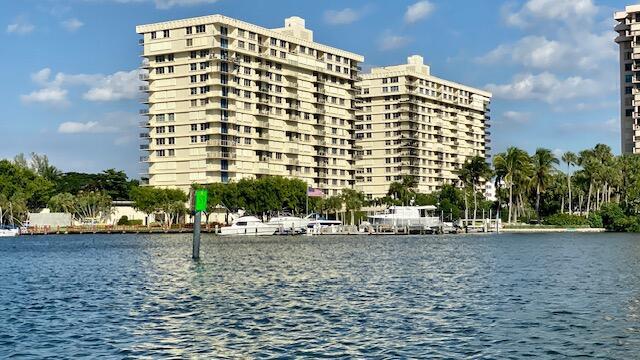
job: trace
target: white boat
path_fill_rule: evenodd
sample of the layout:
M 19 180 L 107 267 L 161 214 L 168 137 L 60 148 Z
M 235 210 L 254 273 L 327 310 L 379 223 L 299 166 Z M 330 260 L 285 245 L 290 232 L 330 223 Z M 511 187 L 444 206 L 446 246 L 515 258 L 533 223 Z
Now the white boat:
M 267 224 L 263 223 L 261 220 L 254 216 L 244 216 L 234 220 L 231 226 L 223 227 L 220 230 L 220 235 L 236 235 L 259 236 L 274 235 L 280 227 L 279 225 Z
M 298 217 L 287 215 L 272 217 L 268 223 L 270 225 L 274 225 L 284 232 L 291 234 L 291 233 L 296 234 L 300 233 L 305 232 L 309 222 L 309 220 Z
M 0 228 L 0 237 L 11 237 L 18 236 L 20 233 L 19 229 L 17 228 Z
M 307 226 L 309 228 L 314 228 L 318 227 L 323 228 L 333 226 L 337 226 L 342 225 L 342 222 L 338 220 L 329 220 L 320 215 L 321 214 L 313 213 L 306 216 L 304 219 L 308 221 Z
M 367 217 L 368 222 L 375 228 L 377 226 L 394 227 L 417 227 L 425 229 L 435 229 L 442 225 L 439 217 L 434 214 L 436 207 L 434 206 L 391 206 L 381 214 L 371 215 Z

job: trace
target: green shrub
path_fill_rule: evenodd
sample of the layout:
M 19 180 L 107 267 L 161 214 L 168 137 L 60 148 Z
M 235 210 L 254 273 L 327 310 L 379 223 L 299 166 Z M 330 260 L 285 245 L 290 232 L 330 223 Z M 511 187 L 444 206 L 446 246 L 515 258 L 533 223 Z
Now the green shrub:
M 142 220 L 129 220 L 127 216 L 125 215 L 124 215 L 118 220 L 117 225 L 123 226 L 130 225 L 142 225 Z
M 599 213 L 602 219 L 603 226 L 608 230 L 613 231 L 623 231 L 627 225 L 626 216 L 624 212 L 620 206 L 616 204 L 606 204 L 601 207 Z
M 585 217 L 577 215 L 566 214 L 558 213 L 560 214 L 555 214 L 548 217 L 544 219 L 543 224 L 547 225 L 562 226 L 582 226 L 591 224 Z
M 593 228 L 603 228 L 604 226 L 602 217 L 597 213 L 591 213 L 588 218 L 588 222 L 590 227 Z

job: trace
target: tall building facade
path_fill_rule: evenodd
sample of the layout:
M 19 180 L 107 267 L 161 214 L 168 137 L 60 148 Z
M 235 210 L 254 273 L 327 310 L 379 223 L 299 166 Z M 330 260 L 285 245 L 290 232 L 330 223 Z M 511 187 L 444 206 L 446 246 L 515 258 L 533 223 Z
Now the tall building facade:
M 615 40 L 619 45 L 620 72 L 621 116 L 621 147 L 622 153 L 628 154 L 633 153 L 640 153 L 640 5 L 634 5 L 625 7 L 625 11 L 615 12 L 614 17 L 617 22 L 614 30 L 618 32 L 618 36 Z
M 356 127 L 356 188 L 371 198 L 385 197 L 391 183 L 409 175 L 417 180 L 419 192 L 429 193 L 440 189 L 443 184 L 456 184 L 458 178 L 455 172 L 468 159 L 475 156 L 487 157 L 489 149 L 489 107 L 491 93 L 431 76 L 429 66 L 425 65 L 421 56 L 414 55 L 408 58 L 407 64 L 375 68 L 363 76 L 358 85 L 360 91 L 359 100 L 360 110 L 357 114 Z
M 297 17 L 286 18 L 284 28 L 269 29 L 220 15 L 194 18 L 137 26 L 136 31 L 142 35 L 143 54 L 142 67 L 149 72 L 140 77 L 149 83 L 140 88 L 149 95 L 143 100 L 149 106 L 141 110 L 143 131 L 140 135 L 145 141 L 140 148 L 147 153 L 140 159 L 148 165 L 148 183 L 154 186 L 187 188 L 194 183 L 213 183 L 272 175 L 299 178 L 330 195 L 336 194 L 345 187 L 353 187 L 355 182 L 353 135 L 356 106 L 356 82 L 363 57 L 357 54 L 316 43 L 311 30 L 305 28 L 305 21 Z

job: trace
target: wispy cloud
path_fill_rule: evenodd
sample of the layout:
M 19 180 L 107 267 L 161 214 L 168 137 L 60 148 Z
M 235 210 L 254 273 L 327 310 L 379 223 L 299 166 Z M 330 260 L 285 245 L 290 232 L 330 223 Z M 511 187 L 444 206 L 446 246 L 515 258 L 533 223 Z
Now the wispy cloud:
M 405 22 L 412 23 L 416 22 L 425 18 L 433 12 L 435 8 L 434 4 L 427 0 L 422 0 L 424 1 L 419 1 L 407 7 L 404 18 Z
M 73 32 L 84 26 L 84 23 L 79 20 L 76 18 L 71 18 L 66 20 L 65 20 L 60 23 L 63 28 L 64 28 L 68 31 Z
M 391 32 L 387 31 L 380 37 L 379 42 L 379 49 L 382 51 L 388 51 L 397 49 L 401 48 L 405 46 L 411 42 L 410 38 L 406 36 L 393 34 Z
M 46 104 L 59 107 L 63 106 L 67 106 L 69 103 L 67 99 L 67 90 L 62 89 L 58 88 L 45 88 L 33 91 L 29 94 L 21 95 L 21 101 L 24 103 L 39 103 Z
M 522 28 L 530 26 L 540 21 L 557 21 L 576 24 L 583 24 L 591 19 L 599 10 L 592 0 L 529 0 L 519 9 L 515 9 L 512 3 L 507 5 L 502 9 L 502 14 L 505 21 L 508 25 Z
M 117 145 L 123 145 L 134 139 L 130 134 L 134 134 L 137 127 L 137 115 L 125 112 L 111 112 L 88 121 L 67 121 L 59 124 L 57 132 L 63 134 L 114 134 L 113 142 Z
M 82 96 L 85 100 L 97 102 L 104 102 L 135 99 L 139 92 L 138 88 L 143 82 L 139 80 L 139 70 L 125 71 L 120 71 L 109 75 L 97 74 L 68 74 L 60 72 L 53 75 L 50 68 L 44 68 L 30 75 L 33 82 L 41 87 L 41 88 L 21 97 L 23 102 L 28 103 L 46 103 L 54 105 L 69 105 L 67 88 L 74 86 L 83 87 L 85 90 Z
M 591 97 L 600 95 L 603 90 L 595 80 L 578 76 L 563 78 L 558 78 L 556 75 L 546 72 L 536 75 L 528 73 L 515 76 L 511 83 L 498 85 L 496 84 L 490 84 L 486 86 L 487 90 L 491 91 L 496 97 L 511 100 L 540 100 L 550 103 L 555 103 L 559 101 L 579 98 L 584 97 Z
M 166 10 L 174 7 L 183 6 L 192 6 L 206 4 L 213 4 L 219 0 L 110 0 L 117 3 L 154 3 L 157 8 Z M 93 0 L 84 0 L 87 1 L 95 1 Z
M 324 12 L 324 21 L 329 24 L 334 25 L 343 25 L 350 24 L 359 20 L 360 20 L 367 10 L 366 8 L 359 9 L 345 8 L 341 10 L 328 10 Z
M 7 26 L 6 31 L 7 33 L 14 34 L 23 35 L 31 33 L 35 30 L 35 25 L 31 24 L 24 16 L 18 16 L 12 23 Z

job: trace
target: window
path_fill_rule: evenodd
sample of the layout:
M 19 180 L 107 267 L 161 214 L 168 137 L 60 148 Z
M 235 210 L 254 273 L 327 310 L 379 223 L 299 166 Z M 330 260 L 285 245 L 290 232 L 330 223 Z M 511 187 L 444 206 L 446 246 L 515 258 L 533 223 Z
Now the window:
M 170 133 L 174 133 L 175 131 L 175 126 L 168 126 L 167 130 L 169 130 L 166 132 Z
M 206 30 L 205 25 L 197 25 L 196 28 L 196 33 L 204 33 Z
M 175 156 L 175 150 L 173 149 L 169 149 L 168 152 L 168 156 Z
M 192 34 L 193 28 L 191 27 L 186 27 L 185 30 L 186 30 L 186 34 L 188 35 Z
M 165 150 L 157 150 L 156 153 L 157 156 L 160 157 L 164 157 L 165 155 Z
M 193 83 L 197 82 L 197 77 L 196 75 L 192 75 L 191 77 L 190 75 L 190 82 Z
M 168 121 L 175 121 L 175 114 L 173 113 L 169 113 L 171 114 L 167 114 L 168 118 Z
M 190 138 L 190 142 L 193 143 L 197 143 L 197 136 L 191 136 Z
M 165 59 L 164 55 L 157 55 L 159 56 L 155 56 L 155 60 L 157 63 L 164 62 L 165 60 Z
M 187 39 L 186 42 L 186 46 L 189 47 L 193 45 L 193 40 L 191 39 Z
M 626 109 L 625 112 L 625 116 L 629 117 L 633 115 L 632 114 L 633 110 L 631 109 Z
M 156 133 L 160 134 L 161 133 L 165 133 L 165 127 L 157 127 L 156 129 Z
M 190 127 L 191 131 L 197 131 L 198 127 L 197 124 L 191 124 Z
M 196 71 L 197 69 L 197 64 L 195 63 L 191 63 L 190 66 L 190 70 L 192 71 Z
M 170 37 L 170 30 L 163 30 L 163 37 L 166 38 Z
M 223 26 L 221 26 L 220 29 L 221 35 L 227 36 L 228 34 L 228 28 Z
M 159 67 L 157 68 L 156 69 L 156 74 L 164 74 L 164 67 Z
M 625 82 L 627 83 L 631 83 L 632 81 L 632 75 L 625 75 Z
M 157 35 L 156 36 L 156 32 L 152 32 L 150 33 L 151 35 L 151 39 L 156 39 Z
M 631 71 L 632 69 L 632 64 L 625 64 L 625 71 Z
M 168 66 L 167 69 L 167 73 L 174 73 L 174 66 Z
M 174 61 L 174 54 L 168 54 L 167 57 L 167 61 Z
M 625 87 L 625 94 L 632 94 L 632 87 Z

